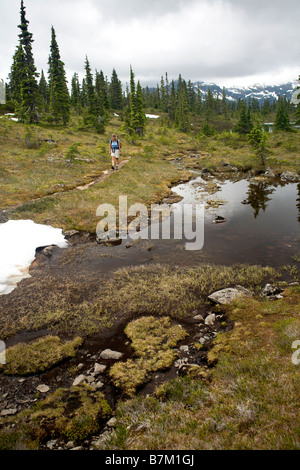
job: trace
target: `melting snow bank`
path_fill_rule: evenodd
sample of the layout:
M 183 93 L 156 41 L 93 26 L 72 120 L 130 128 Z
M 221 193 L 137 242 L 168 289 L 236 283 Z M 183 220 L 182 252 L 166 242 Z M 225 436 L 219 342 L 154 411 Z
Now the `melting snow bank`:
M 156 119 L 160 117 L 159 115 L 149 114 L 144 115 L 147 117 L 145 118 Z
M 64 248 L 68 246 L 61 229 L 53 228 L 55 227 L 36 224 L 30 220 L 12 220 L 0 225 L 0 295 L 7 294 L 11 292 L 15 288 L 17 283 L 22 279 L 30 276 L 28 270 L 35 257 L 35 249 L 42 246 L 55 245 Z

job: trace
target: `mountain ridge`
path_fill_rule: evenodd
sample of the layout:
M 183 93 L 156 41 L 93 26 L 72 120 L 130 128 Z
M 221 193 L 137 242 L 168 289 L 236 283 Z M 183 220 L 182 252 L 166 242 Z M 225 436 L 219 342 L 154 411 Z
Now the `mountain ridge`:
M 260 103 L 267 99 L 277 101 L 280 96 L 284 97 L 286 95 L 287 99 L 291 100 L 297 88 L 297 82 L 288 82 L 277 85 L 266 85 L 256 84 L 246 87 L 238 86 L 224 87 L 227 100 L 238 102 L 239 99 L 249 100 L 250 99 L 256 99 Z M 192 82 L 195 89 L 199 86 L 203 99 L 210 88 L 214 97 L 222 99 L 223 89 L 224 88 L 214 83 L 207 83 L 202 81 Z

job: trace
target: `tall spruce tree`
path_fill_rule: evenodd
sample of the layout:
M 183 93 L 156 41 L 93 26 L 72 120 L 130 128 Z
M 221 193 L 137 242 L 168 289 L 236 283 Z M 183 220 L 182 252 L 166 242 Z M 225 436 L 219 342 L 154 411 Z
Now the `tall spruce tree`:
M 15 101 L 15 112 L 23 122 L 33 123 L 38 120 L 37 108 L 38 100 L 38 85 L 37 80 L 38 74 L 36 70 L 32 49 L 32 42 L 33 44 L 32 34 L 28 30 L 28 26 L 29 22 L 26 18 L 26 9 L 23 0 L 21 0 L 20 21 L 20 25 L 18 25 L 21 31 L 19 35 L 19 44 L 15 53 L 11 70 L 9 87 L 10 91 L 10 97 Z
M 250 110 L 247 106 L 244 100 L 240 100 L 239 105 L 239 112 L 240 112 L 238 121 L 234 128 L 234 131 L 240 134 L 244 135 L 249 134 L 252 129 L 253 125 L 251 119 Z
M 49 99 L 49 93 L 48 84 L 45 77 L 44 72 L 42 69 L 39 84 L 39 110 L 44 111 L 48 111 Z
M 191 127 L 190 120 L 189 102 L 188 95 L 187 86 L 185 80 L 179 75 L 178 81 L 176 101 L 175 123 L 179 130 L 183 132 L 190 132 Z
M 287 131 L 291 131 L 292 127 L 290 123 L 288 108 L 288 103 L 285 95 L 283 99 L 283 97 L 279 96 L 277 107 L 277 110 L 275 124 L 275 130 Z
M 100 88 L 98 82 L 98 89 L 95 88 L 93 77 L 91 70 L 90 64 L 87 55 L 86 58 L 85 65 L 86 75 L 84 85 L 85 85 L 86 101 L 87 104 L 86 111 L 84 118 L 85 125 L 92 125 L 96 132 L 101 133 L 105 132 L 105 126 L 107 122 L 107 117 L 104 104 L 104 100 L 103 96 L 104 90 Z
M 70 99 L 64 66 L 64 64 L 61 59 L 56 37 L 55 31 L 52 25 L 51 30 L 51 41 L 49 61 L 48 60 L 49 68 L 48 74 L 49 78 L 50 111 L 50 113 L 52 118 L 56 124 L 61 122 L 65 125 L 67 124 L 70 118 Z
M 103 106 L 105 110 L 109 109 L 108 88 L 107 80 L 104 77 L 104 75 L 102 69 L 99 73 L 96 69 L 95 82 L 95 91 L 98 96 L 102 106 Z
M 71 83 L 71 92 L 70 103 L 72 107 L 76 112 L 78 114 L 82 113 L 81 112 L 81 107 L 82 109 L 80 95 L 81 93 L 79 79 L 78 74 L 75 72 L 72 78 Z
M 131 66 L 130 69 L 130 86 L 129 103 L 129 107 L 125 111 L 125 125 L 129 133 L 135 133 L 141 136 L 143 135 L 145 128 L 146 122 L 143 103 L 142 98 L 142 91 L 141 86 L 139 81 L 136 88 L 135 84 L 135 78 L 134 73 Z
M 13 62 L 9 76 L 9 99 L 13 101 L 16 109 L 20 109 L 22 100 L 22 83 L 26 78 L 26 61 L 25 52 L 23 47 L 20 42 L 13 57 Z
M 109 88 L 109 95 L 110 107 L 115 110 L 122 110 L 123 106 L 123 99 L 122 86 L 121 82 L 118 77 L 117 73 L 115 69 L 113 69 L 112 73 L 111 82 Z

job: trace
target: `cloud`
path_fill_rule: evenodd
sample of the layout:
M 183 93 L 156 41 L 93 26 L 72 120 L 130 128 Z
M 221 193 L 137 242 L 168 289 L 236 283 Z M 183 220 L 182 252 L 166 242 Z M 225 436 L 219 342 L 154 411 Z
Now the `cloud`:
M 285 77 L 289 80 L 296 79 L 299 74 L 298 23 L 300 4 L 298 0 L 283 1 L 279 0 L 253 0 L 249 1 L 225 0 L 123 0 L 25 0 L 30 29 L 34 37 L 34 53 L 37 67 L 46 71 L 49 52 L 51 24 L 55 28 L 62 59 L 65 63 L 68 79 L 76 70 L 82 78 L 84 71 L 84 61 L 87 54 L 93 69 L 101 70 L 109 77 L 114 67 L 122 81 L 128 81 L 130 64 L 138 78 L 145 83 L 150 81 L 157 82 L 167 71 L 170 78 L 176 78 L 180 72 L 185 79 L 225 81 L 253 80 L 257 77 Z M 1 9 L 4 13 L 4 26 L 1 30 L 0 55 L 0 77 L 8 73 L 18 38 L 19 0 L 0 0 Z

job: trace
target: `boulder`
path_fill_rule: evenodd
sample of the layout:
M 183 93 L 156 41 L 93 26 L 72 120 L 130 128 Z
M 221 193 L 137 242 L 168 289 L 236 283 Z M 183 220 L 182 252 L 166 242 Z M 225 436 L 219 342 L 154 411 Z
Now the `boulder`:
M 273 171 L 269 168 L 267 168 L 264 174 L 265 177 L 275 178 L 275 175 Z
M 282 181 L 287 182 L 298 182 L 300 179 L 298 174 L 290 171 L 286 171 L 282 173 L 280 178 L 281 178 Z
M 100 355 L 101 358 L 104 359 L 111 359 L 116 360 L 120 359 L 123 355 L 124 354 L 116 351 L 113 351 L 109 349 L 105 349 L 107 350 L 102 351 Z
M 213 302 L 217 304 L 223 305 L 231 303 L 233 300 L 241 296 L 252 297 L 253 295 L 251 291 L 241 286 L 237 285 L 237 286 L 229 288 L 226 288 L 219 291 L 217 291 L 208 296 L 208 299 Z

